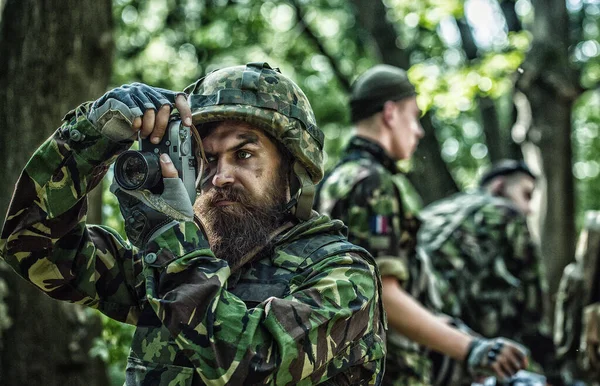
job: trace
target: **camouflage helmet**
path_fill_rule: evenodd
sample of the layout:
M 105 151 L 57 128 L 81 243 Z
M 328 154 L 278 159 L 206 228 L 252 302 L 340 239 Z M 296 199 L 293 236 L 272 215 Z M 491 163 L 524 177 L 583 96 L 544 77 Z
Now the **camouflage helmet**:
M 324 135 L 317 125 L 311 105 L 303 92 L 292 80 L 280 73 L 279 69 L 270 67 L 267 63 L 249 63 L 244 66 L 229 67 L 213 71 L 184 90 L 188 94 L 194 125 L 201 125 L 205 123 L 227 120 L 240 120 L 262 129 L 287 149 L 295 159 L 293 171 L 298 181 L 299 189 L 292 189 L 292 194 L 297 190 L 301 191 L 296 201 L 312 201 L 311 190 L 314 195 L 314 185 L 323 178 L 323 147 Z M 301 205 L 297 206 L 296 213 L 297 217 L 310 217 L 310 210 L 305 202 L 302 215 L 297 213 Z

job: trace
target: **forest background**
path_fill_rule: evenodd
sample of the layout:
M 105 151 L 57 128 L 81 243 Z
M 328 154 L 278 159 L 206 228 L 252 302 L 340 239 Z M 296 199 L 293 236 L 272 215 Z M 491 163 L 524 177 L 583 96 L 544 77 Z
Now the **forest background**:
M 573 260 L 577 235 L 586 210 L 600 209 L 600 137 L 600 43 L 600 0 L 236 0 L 0 0 L 0 162 L 3 166 L 0 194 L 0 214 L 5 215 L 19 172 L 35 148 L 57 128 L 63 115 L 82 101 L 95 99 L 114 86 L 137 81 L 178 91 L 213 69 L 253 61 L 267 61 L 298 82 L 313 104 L 318 123 L 326 134 L 326 163 L 331 167 L 351 133 L 346 95 L 354 78 L 375 63 L 386 63 L 409 69 L 409 78 L 417 85 L 425 135 L 412 163 L 405 165 L 416 205 L 425 204 L 458 191 L 475 187 L 478 175 L 495 159 L 524 157 L 541 177 L 536 198 L 537 212 L 531 226 L 540 242 L 550 293 L 547 304 L 552 304 L 563 267 Z M 0 384 L 92 385 L 121 384 L 132 328 L 101 317 L 96 312 L 50 300 L 15 275 L 6 265 L 0 265 Z M 107 181 L 90 196 L 89 221 L 122 229 L 122 220 Z

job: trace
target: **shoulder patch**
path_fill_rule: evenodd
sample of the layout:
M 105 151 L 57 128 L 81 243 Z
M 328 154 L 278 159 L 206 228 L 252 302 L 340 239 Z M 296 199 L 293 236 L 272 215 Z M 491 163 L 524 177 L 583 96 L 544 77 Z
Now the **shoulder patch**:
M 391 233 L 391 227 L 388 220 L 387 216 L 379 215 L 375 215 L 370 217 L 369 221 L 371 233 L 375 235 L 386 235 Z

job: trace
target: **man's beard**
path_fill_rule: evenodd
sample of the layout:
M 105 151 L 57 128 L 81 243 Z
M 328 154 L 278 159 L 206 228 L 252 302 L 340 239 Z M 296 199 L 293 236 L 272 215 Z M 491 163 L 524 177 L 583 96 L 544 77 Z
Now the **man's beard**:
M 272 252 L 271 234 L 284 223 L 285 215 L 284 209 L 287 199 L 285 188 L 278 191 L 276 187 L 287 186 L 281 181 L 276 181 L 266 191 L 263 198 L 259 200 L 252 199 L 241 189 L 228 186 L 223 188 L 212 187 L 209 191 L 202 193 L 195 204 L 195 210 L 205 228 L 211 249 L 216 257 L 227 261 L 231 267 L 237 267 L 243 258 L 252 251 L 256 252 L 260 251 L 260 255 Z M 234 202 L 234 204 L 223 206 L 216 206 L 217 202 L 222 200 Z

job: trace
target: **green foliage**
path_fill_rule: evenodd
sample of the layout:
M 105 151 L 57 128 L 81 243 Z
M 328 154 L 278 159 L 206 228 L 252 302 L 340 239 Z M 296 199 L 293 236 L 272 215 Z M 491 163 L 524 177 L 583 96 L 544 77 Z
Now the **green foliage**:
M 134 330 L 133 326 L 115 321 L 107 317 L 102 314 L 98 313 L 101 317 L 103 324 L 103 329 L 101 337 L 96 338 L 90 351 L 91 357 L 98 357 L 108 364 L 108 370 L 112 385 L 123 385 L 125 380 L 125 366 L 131 343 Z
M 574 148 L 574 165 L 573 170 L 576 184 L 577 202 L 576 200 L 578 225 L 582 224 L 584 212 L 591 209 L 600 209 L 600 164 L 597 156 L 600 148 L 600 139 L 599 135 L 600 125 L 600 94 L 596 91 L 590 91 L 582 96 L 575 107 L 573 123 L 574 128 L 572 137 Z

